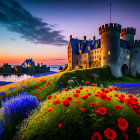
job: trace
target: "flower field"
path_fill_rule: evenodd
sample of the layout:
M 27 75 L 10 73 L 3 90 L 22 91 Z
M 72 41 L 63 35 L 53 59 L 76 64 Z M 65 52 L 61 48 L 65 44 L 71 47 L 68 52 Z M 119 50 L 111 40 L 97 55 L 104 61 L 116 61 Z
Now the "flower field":
M 78 70 L 69 72 L 65 72 L 57 73 L 52 75 L 44 76 L 38 78 L 30 79 L 20 82 L 0 87 L 0 108 L 0 136 L 2 140 L 47 140 L 45 139 L 52 140 L 72 140 L 70 139 L 77 140 L 120 140 L 140 140 L 140 102 L 139 91 L 135 94 L 131 94 L 131 91 L 127 92 L 127 91 L 120 87 L 113 87 L 105 88 L 107 81 L 119 81 L 122 79 L 116 79 L 110 75 L 110 70 L 107 68 L 102 68 L 100 69 L 87 69 L 82 71 Z M 95 77 L 95 75 L 99 75 Z
M 138 140 L 140 137 L 140 107 L 139 102 L 140 100 L 131 94 L 127 95 L 120 93 L 117 88 L 111 88 L 107 89 L 101 88 L 97 88 L 95 83 L 91 86 L 85 87 L 80 87 L 75 89 L 69 90 L 66 88 L 62 93 L 58 94 L 49 95 L 47 100 L 43 101 L 40 110 L 35 110 L 33 114 L 23 123 L 18 134 L 19 135 L 14 138 L 22 140 L 45 139 L 50 139 L 48 140 L 54 139 L 61 140 L 66 138 L 69 139 L 84 139 L 82 140 L 89 139 L 94 140 L 107 139 L 112 140 L 116 139 L 121 140 L 130 139 L 130 140 L 134 139 Z

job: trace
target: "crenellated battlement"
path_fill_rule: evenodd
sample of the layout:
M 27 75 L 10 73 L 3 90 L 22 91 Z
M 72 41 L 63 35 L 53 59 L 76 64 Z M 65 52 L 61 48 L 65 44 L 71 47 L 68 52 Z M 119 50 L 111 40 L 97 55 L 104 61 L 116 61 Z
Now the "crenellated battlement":
M 137 40 L 129 42 L 129 46 L 132 47 L 140 47 L 140 40 Z
M 103 32 L 111 31 L 114 31 L 121 32 L 121 25 L 116 23 L 108 23 L 110 24 L 101 25 L 103 26 L 99 27 L 99 32 L 100 36 Z
M 127 27 L 129 28 L 123 28 L 121 31 L 121 37 L 126 34 L 131 34 L 135 35 L 136 33 L 136 29 L 132 27 Z

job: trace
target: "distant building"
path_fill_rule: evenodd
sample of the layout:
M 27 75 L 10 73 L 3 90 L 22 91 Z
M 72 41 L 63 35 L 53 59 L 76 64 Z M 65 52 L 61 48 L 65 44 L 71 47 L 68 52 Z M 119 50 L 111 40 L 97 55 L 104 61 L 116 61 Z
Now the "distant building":
M 101 39 L 99 39 L 95 40 L 95 35 L 92 40 L 87 40 L 85 35 L 82 41 L 76 38 L 76 39 L 71 36 L 70 37 L 70 41 L 68 47 L 68 68 L 73 69 L 77 67 L 89 68 L 89 67 L 91 63 L 96 67 L 100 67 L 106 65 L 110 66 L 112 71 L 112 74 L 116 77 L 121 77 L 123 73 L 124 74 L 130 74 L 134 76 L 136 75 L 136 73 L 140 74 L 140 40 L 134 40 L 134 37 L 136 33 L 136 29 L 131 27 L 132 28 L 126 28 L 122 29 L 120 24 L 112 23 L 108 24 L 106 24 L 101 26 L 99 29 L 99 34 L 101 35 Z M 122 38 L 120 40 L 120 34 Z

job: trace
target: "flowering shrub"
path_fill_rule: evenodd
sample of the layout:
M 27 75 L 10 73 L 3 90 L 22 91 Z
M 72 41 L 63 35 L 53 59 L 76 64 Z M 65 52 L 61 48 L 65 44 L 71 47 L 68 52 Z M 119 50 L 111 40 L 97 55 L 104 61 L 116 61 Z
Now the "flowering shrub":
M 6 99 L 6 101 L 2 101 L 2 109 L 0 111 L 2 112 L 1 117 L 5 118 L 4 119 L 0 121 L 0 133 L 2 137 L 2 133 L 4 133 L 3 137 L 9 136 L 7 137 L 10 138 L 10 134 L 8 133 L 15 133 L 16 125 L 22 121 L 26 116 L 27 118 L 28 113 L 34 109 L 38 106 L 38 103 L 35 97 L 31 96 L 27 93 L 21 93 L 23 94 L 19 94 L 15 97 L 10 97 L 10 99 Z M 13 125 L 11 127 L 10 124 L 12 124 Z M 6 129 L 6 132 L 3 130 Z M 14 123 L 15 126 L 13 126 Z

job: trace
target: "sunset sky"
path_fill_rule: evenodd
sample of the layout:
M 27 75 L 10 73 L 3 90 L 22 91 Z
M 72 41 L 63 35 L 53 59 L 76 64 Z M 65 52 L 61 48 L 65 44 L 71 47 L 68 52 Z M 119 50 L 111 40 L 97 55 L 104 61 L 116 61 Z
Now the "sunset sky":
M 99 26 L 104 24 L 109 23 L 109 6 L 110 0 L 0 0 L 0 65 L 2 65 L 5 61 L 12 65 L 16 64 L 20 64 L 27 58 L 33 58 L 35 63 L 42 62 L 49 65 L 52 64 L 67 64 L 67 48 L 70 34 L 71 35 L 76 38 L 82 39 L 85 34 L 88 39 L 92 39 L 94 35 L 98 38 L 100 38 L 98 31 Z M 112 22 L 115 22 L 121 24 L 123 28 L 126 27 L 136 27 L 136 34 L 135 39 L 140 39 L 140 2 L 137 2 L 137 0 L 112 0 Z

